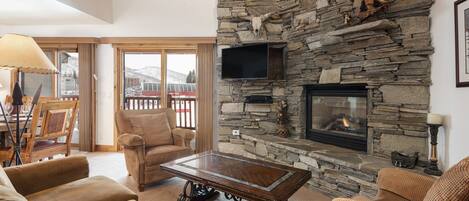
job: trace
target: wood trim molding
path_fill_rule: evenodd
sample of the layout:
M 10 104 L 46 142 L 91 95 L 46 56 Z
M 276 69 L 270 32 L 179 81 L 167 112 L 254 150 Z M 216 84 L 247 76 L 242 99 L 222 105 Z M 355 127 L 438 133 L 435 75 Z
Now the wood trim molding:
M 111 45 L 115 48 L 118 48 L 125 49 L 126 52 L 130 52 L 134 51 L 139 52 L 159 52 L 164 49 L 167 50 L 174 50 L 172 51 L 181 50 L 196 50 L 198 45 L 194 44 L 140 44 L 136 43 L 122 44 L 118 44 L 116 43 Z
M 122 92 L 122 87 L 123 63 L 122 59 L 123 51 L 121 48 L 118 48 L 114 47 L 114 100 L 114 114 L 119 111 L 121 110 L 122 95 L 121 90 Z M 117 137 L 118 139 L 117 127 L 115 122 L 113 119 L 113 134 L 114 138 L 113 142 L 113 146 L 115 150 L 120 150 L 120 146 L 118 144 Z
M 173 45 L 178 44 L 190 44 L 194 45 L 199 44 L 215 44 L 216 42 L 216 37 L 101 37 L 103 38 L 99 38 L 99 43 L 104 44 L 164 44 L 169 44 Z
M 60 47 L 76 47 L 77 44 L 122 44 L 120 45 L 129 44 L 147 44 L 170 45 L 187 45 L 210 44 L 216 44 L 218 38 L 214 37 L 100 37 L 102 38 L 94 37 L 34 37 L 34 40 L 43 47 L 43 46 Z
M 97 152 L 117 152 L 117 150 L 115 146 L 113 145 L 95 145 L 94 151 Z
M 34 37 L 34 40 L 39 44 L 84 44 L 82 43 L 89 44 L 95 44 L 100 42 L 100 39 L 95 37 Z

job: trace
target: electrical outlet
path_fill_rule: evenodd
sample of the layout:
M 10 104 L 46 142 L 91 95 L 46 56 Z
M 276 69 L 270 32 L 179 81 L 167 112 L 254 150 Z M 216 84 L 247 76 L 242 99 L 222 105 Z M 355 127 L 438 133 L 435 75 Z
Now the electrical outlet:
M 232 135 L 237 136 L 241 135 L 240 134 L 240 130 L 232 130 Z

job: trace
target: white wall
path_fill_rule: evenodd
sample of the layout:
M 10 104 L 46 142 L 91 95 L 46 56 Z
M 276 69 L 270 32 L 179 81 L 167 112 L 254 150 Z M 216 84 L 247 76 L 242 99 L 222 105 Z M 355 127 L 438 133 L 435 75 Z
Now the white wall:
M 200 36 L 216 36 L 217 25 L 216 12 L 217 0 L 119 0 L 113 0 L 113 7 L 114 23 L 110 24 L 88 25 L 44 25 L 4 26 L 0 26 L 0 34 L 9 33 L 20 33 L 35 36 L 88 36 L 92 37 L 139 36 L 157 37 Z
M 216 12 L 217 0 L 134 0 L 130 1 L 122 0 L 114 0 L 114 23 L 107 25 L 50 25 L 0 26 L 0 35 L 7 33 L 16 33 L 34 36 L 51 36 L 64 37 L 68 36 L 81 37 L 167 37 L 212 37 L 216 36 L 217 25 Z M 114 70 L 113 49 L 111 45 L 99 45 L 96 51 L 97 85 L 97 145 L 113 145 L 114 116 L 113 111 Z M 0 81 L 8 91 L 9 80 L 4 80 L 10 76 L 8 71 L 2 72 L 0 69 Z M 0 91 L 0 97 L 5 97 L 1 90 Z
M 99 45 L 96 51 L 96 65 L 97 67 L 96 72 L 98 80 L 97 81 L 97 135 L 96 144 L 103 145 L 111 145 L 115 142 L 113 141 L 114 129 L 114 75 L 109 72 L 113 72 L 114 67 L 113 50 L 112 45 Z
M 435 52 L 432 58 L 432 77 L 433 85 L 430 89 L 431 93 L 431 113 L 438 113 L 446 115 L 446 126 L 440 130 L 438 151 L 440 151 L 439 156 L 442 166 L 446 169 L 455 164 L 460 160 L 469 156 L 469 105 L 469 88 L 455 88 L 455 58 L 454 15 L 453 7 L 454 3 L 452 0 L 436 0 L 431 12 L 432 20 L 432 39 Z

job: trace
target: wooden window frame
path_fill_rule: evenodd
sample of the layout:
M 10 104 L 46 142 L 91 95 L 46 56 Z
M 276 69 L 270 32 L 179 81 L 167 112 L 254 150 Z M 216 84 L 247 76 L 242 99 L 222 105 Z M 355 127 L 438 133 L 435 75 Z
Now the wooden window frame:
M 161 77 L 160 86 L 161 108 L 167 108 L 172 106 L 168 106 L 167 85 L 167 55 L 174 53 L 190 53 L 197 54 L 197 44 L 141 44 L 137 43 L 133 44 L 126 43 L 124 44 L 113 44 L 114 52 L 114 83 L 114 104 L 115 102 L 114 113 L 123 110 L 124 84 L 124 73 L 125 63 L 124 59 L 125 53 L 159 53 L 161 56 Z M 119 150 L 117 142 L 117 133 L 115 128 L 114 131 L 114 144 L 115 148 Z
M 44 52 L 52 52 L 53 57 L 51 61 L 58 70 L 59 72 L 61 67 L 59 64 L 59 52 L 62 51 L 78 52 L 78 49 L 77 44 L 44 44 L 38 43 L 41 48 Z M 51 87 L 52 97 L 58 97 L 58 86 L 57 88 L 58 80 L 58 74 L 51 74 Z M 17 70 L 11 70 L 10 77 L 10 93 L 13 93 L 14 86 L 15 84 L 18 80 L 17 74 Z

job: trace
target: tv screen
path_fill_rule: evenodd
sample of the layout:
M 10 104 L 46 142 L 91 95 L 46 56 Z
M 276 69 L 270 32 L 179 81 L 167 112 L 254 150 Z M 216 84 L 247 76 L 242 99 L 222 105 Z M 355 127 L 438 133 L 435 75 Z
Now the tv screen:
M 222 49 L 222 79 L 267 79 L 268 75 L 268 51 L 269 49 L 268 44 L 264 44 L 260 45 L 254 45 L 232 48 Z

